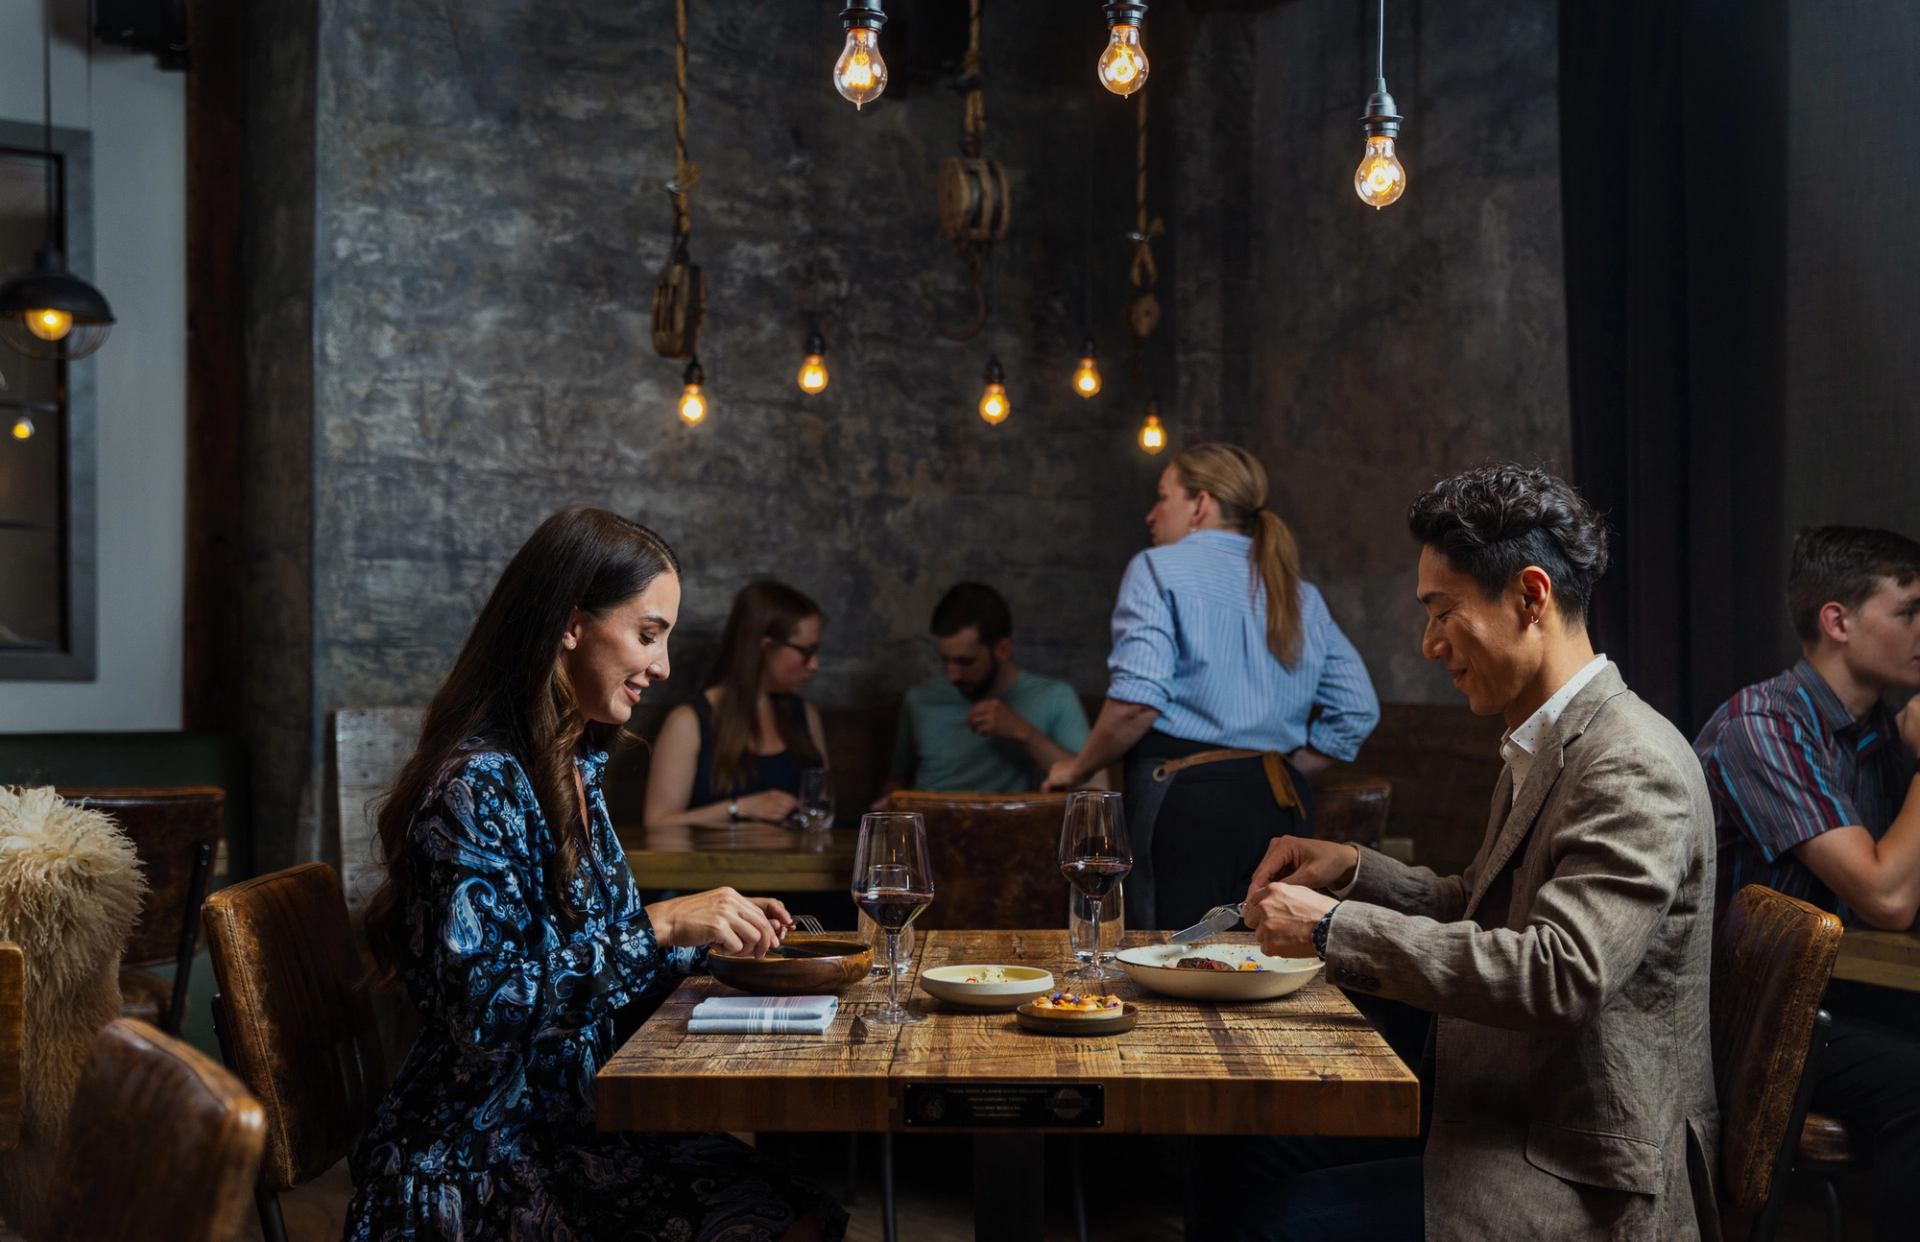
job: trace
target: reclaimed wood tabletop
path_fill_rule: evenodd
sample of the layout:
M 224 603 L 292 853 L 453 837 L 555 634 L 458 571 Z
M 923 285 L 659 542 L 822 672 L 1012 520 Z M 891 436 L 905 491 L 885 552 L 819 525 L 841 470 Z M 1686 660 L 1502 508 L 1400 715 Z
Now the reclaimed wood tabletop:
M 847 892 L 850 883 L 856 833 L 849 829 L 803 833 L 774 823 L 742 822 L 726 828 L 615 826 L 639 886 L 645 890 L 701 891 L 723 886 L 754 893 L 809 892 Z
M 1920 929 L 1898 932 L 1848 928 L 1842 937 L 1833 972 L 1835 978 L 1912 992 L 1920 992 Z
M 911 1027 L 868 1025 L 862 1017 L 884 1001 L 885 980 L 869 980 L 848 989 L 833 1027 L 825 1034 L 692 1035 L 686 1028 L 694 1004 L 730 990 L 703 976 L 687 979 L 600 1071 L 596 1086 L 598 1124 L 605 1130 L 911 1131 L 921 1129 L 1187 1134 L 1409 1136 L 1418 1132 L 1418 1079 L 1338 990 L 1319 978 L 1289 996 L 1266 1002 L 1219 1004 L 1178 1000 L 1143 991 L 1124 978 L 1109 989 L 1139 1006 L 1136 1028 L 1115 1036 L 1060 1037 L 1025 1032 L 1010 1013 L 976 1013 L 949 1007 L 916 989 L 920 967 L 962 963 L 1038 965 L 1061 977 L 1071 963 L 1064 931 L 923 932 L 909 976 L 899 986 L 931 1020 Z M 982 1127 L 927 1118 L 912 1103 L 931 1089 L 1006 1084 L 1028 1089 L 1091 1088 L 1099 1106 L 1062 1124 L 1001 1121 Z M 1163 942 L 1164 932 L 1129 934 L 1129 945 Z

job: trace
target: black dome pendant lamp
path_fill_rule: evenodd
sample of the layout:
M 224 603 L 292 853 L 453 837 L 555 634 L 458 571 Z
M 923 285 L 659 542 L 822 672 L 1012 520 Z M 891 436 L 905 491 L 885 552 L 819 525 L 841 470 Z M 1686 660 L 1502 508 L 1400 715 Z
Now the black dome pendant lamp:
M 106 298 L 87 281 L 67 271 L 63 244 L 64 216 L 61 211 L 64 169 L 52 143 L 50 68 L 51 20 L 48 16 L 43 33 L 43 111 L 47 196 L 47 244 L 36 253 L 33 269 L 0 284 L 0 339 L 16 352 L 32 358 L 69 361 L 87 357 L 103 346 L 115 320 Z

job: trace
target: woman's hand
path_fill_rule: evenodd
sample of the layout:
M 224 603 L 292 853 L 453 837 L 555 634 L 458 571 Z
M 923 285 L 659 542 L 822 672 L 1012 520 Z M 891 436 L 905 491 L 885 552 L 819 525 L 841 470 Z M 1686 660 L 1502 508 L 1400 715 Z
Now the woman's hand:
M 1072 790 L 1080 787 L 1087 782 L 1079 770 L 1077 756 L 1056 761 L 1051 767 L 1040 789 L 1045 792 Z
M 1351 843 L 1283 836 L 1272 840 L 1264 857 L 1252 877 L 1246 900 L 1251 903 L 1259 898 L 1261 890 L 1274 881 L 1315 889 L 1334 889 L 1343 887 L 1352 881 L 1359 862 L 1359 848 Z
M 793 920 L 779 901 L 769 898 L 746 898 L 730 887 L 659 901 L 646 907 L 659 943 L 669 947 L 709 947 L 724 953 L 746 953 L 760 958 L 779 944 Z
M 738 798 L 741 818 L 778 823 L 784 822 L 798 809 L 799 803 L 795 795 L 784 790 L 771 789 Z

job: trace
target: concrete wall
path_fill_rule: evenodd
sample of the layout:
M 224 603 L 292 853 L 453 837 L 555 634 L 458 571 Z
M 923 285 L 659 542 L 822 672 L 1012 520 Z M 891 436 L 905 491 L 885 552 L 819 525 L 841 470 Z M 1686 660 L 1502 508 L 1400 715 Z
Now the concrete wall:
M 94 270 L 87 274 L 108 298 L 118 322 L 102 351 L 74 366 L 93 369 L 97 382 L 98 677 L 90 682 L 0 682 L 0 733 L 179 729 L 184 559 L 185 174 L 183 78 L 157 69 L 151 57 L 96 46 L 90 84 L 85 47 L 85 3 L 57 0 L 52 64 L 54 121 L 60 127 L 92 128 Z M 41 121 L 43 5 L 36 0 L 9 0 L 0 6 L 0 118 L 37 124 Z
M 1180 96 L 1180 148 L 1202 161 L 1180 171 L 1182 292 L 1190 304 L 1179 346 L 1186 406 L 1217 402 L 1230 430 L 1261 455 L 1274 480 L 1276 505 L 1298 534 L 1306 569 L 1365 658 L 1383 700 L 1457 704 L 1458 696 L 1416 650 L 1422 615 L 1413 598 L 1414 550 L 1404 530 L 1405 506 L 1437 476 L 1491 460 L 1516 459 L 1568 470 L 1570 456 L 1557 154 L 1554 6 L 1478 0 L 1388 5 L 1386 79 L 1407 121 L 1399 148 L 1410 182 L 1401 202 L 1377 212 L 1360 203 L 1350 184 L 1365 141 L 1357 119 L 1372 84 L 1374 8 L 1334 0 L 1297 0 L 1256 11 L 1212 13 L 1195 22 L 1191 56 L 1212 87 Z

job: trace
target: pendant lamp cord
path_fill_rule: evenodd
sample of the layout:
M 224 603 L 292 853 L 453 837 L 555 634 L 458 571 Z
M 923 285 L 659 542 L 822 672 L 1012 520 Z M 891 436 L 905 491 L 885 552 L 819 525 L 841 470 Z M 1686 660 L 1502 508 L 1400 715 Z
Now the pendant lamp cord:
M 45 177 L 46 187 L 47 235 L 50 244 L 58 245 L 61 241 L 57 231 L 60 223 L 57 211 L 56 179 L 59 173 L 59 160 L 54 150 L 52 133 L 50 48 L 54 15 L 49 5 L 44 12 L 43 39 L 43 147 L 46 154 L 47 165 Z
M 1376 79 L 1384 81 L 1384 6 L 1385 0 L 1379 0 L 1377 23 L 1376 61 Z
M 982 154 L 984 138 L 984 98 L 981 76 L 982 57 L 981 52 L 982 0 L 970 0 L 970 19 L 968 45 L 963 59 L 962 74 L 968 85 L 964 100 L 962 153 L 969 158 L 979 158 Z
M 1130 268 L 1130 281 L 1137 290 L 1151 288 L 1157 281 L 1157 267 L 1151 250 L 1151 238 L 1164 235 L 1164 222 L 1158 218 L 1149 219 L 1147 203 L 1148 169 L 1148 89 L 1143 88 L 1137 95 L 1136 144 L 1136 213 L 1135 230 L 1128 236 L 1137 244 Z
M 676 0 L 675 91 L 675 176 L 666 186 L 672 200 L 673 222 L 673 256 L 676 261 L 686 261 L 691 223 L 688 192 L 699 182 L 699 170 L 687 158 L 687 0 Z

